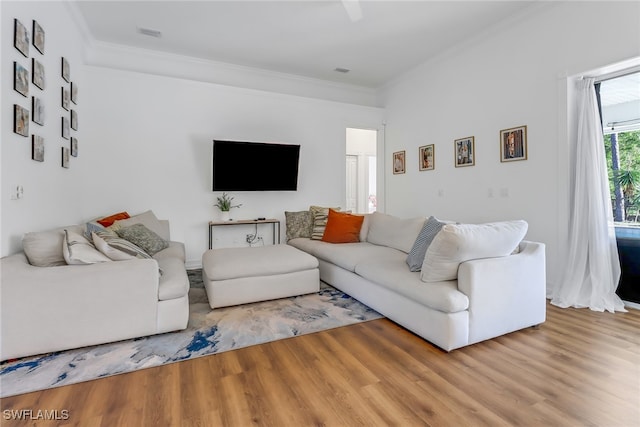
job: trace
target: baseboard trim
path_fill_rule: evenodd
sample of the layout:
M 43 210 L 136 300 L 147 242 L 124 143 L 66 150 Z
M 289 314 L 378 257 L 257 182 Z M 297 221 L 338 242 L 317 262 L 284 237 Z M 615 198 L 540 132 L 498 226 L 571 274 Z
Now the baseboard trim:
M 625 307 L 634 309 L 639 310 L 640 310 L 640 304 L 637 303 L 624 300 L 623 301 Z
M 202 261 L 200 260 L 188 260 L 185 262 L 185 266 L 187 270 L 191 270 L 198 269 L 202 268 Z

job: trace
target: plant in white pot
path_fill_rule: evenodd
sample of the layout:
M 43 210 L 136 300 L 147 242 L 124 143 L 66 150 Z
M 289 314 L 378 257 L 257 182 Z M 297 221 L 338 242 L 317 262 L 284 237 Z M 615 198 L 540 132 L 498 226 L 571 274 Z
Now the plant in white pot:
M 234 197 L 229 196 L 225 191 L 223 194 L 217 197 L 217 202 L 213 205 L 220 209 L 221 213 L 221 217 L 222 221 L 230 221 L 230 209 L 235 208 L 242 206 L 242 204 L 238 204 L 234 205 L 233 203 Z

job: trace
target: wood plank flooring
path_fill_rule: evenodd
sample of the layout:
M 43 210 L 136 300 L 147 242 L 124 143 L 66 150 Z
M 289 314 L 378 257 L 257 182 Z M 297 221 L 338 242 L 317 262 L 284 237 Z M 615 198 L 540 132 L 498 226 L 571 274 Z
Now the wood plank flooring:
M 531 328 L 447 353 L 385 319 L 378 320 L 88 382 L 1 399 L 3 426 L 251 426 L 640 426 L 640 311 L 632 310 L 628 313 L 597 313 L 584 309 L 560 309 L 548 304 L 547 321 L 537 329 Z M 31 410 L 34 416 L 41 410 L 68 410 L 68 419 L 48 422 L 43 420 L 16 421 L 7 419 L 10 410 Z

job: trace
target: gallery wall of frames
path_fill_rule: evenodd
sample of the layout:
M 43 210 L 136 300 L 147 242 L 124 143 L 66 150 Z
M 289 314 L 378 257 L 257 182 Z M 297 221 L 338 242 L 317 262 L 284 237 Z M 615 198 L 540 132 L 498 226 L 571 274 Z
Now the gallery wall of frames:
M 78 157 L 78 86 L 72 79 L 72 67 L 67 58 L 60 56 L 58 70 L 46 70 L 43 61 L 45 53 L 45 29 L 35 20 L 24 22 L 14 18 L 14 35 L 13 42 L 15 50 L 13 89 L 25 99 L 13 105 L 13 133 L 29 139 L 31 144 L 31 157 L 34 161 L 43 162 L 50 156 L 56 159 L 63 168 L 69 168 L 71 159 Z M 59 91 L 60 101 L 55 111 L 45 111 L 44 94 L 47 90 Z M 59 141 L 47 142 L 43 135 L 45 126 L 59 126 Z M 51 146 L 59 146 L 60 151 L 51 155 L 45 148 Z

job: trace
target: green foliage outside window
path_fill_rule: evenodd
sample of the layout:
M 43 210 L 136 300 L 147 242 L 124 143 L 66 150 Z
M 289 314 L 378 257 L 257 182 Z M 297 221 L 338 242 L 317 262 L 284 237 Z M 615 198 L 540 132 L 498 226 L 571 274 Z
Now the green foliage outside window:
M 604 140 L 607 159 L 607 164 L 609 177 L 610 189 L 612 196 L 612 204 L 615 216 L 616 210 L 616 206 L 622 206 L 623 212 L 618 215 L 618 219 L 624 222 L 630 222 L 640 224 L 640 130 L 635 131 L 618 133 L 619 170 L 613 171 L 612 164 L 611 135 L 605 135 Z M 617 201 L 617 197 L 622 199 Z

